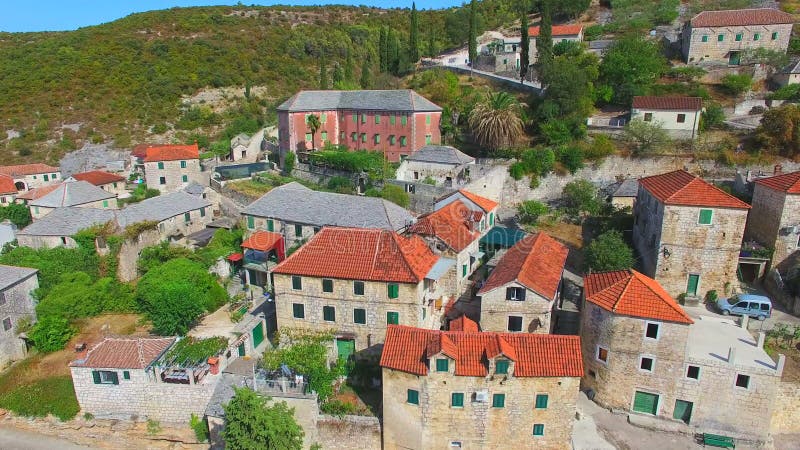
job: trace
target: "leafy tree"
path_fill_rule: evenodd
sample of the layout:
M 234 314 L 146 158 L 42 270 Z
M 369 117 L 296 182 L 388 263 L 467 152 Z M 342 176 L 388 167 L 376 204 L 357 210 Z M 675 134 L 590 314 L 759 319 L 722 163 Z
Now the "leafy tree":
M 800 107 L 793 104 L 785 104 L 778 107 L 769 109 L 765 112 L 761 120 L 761 123 L 756 132 L 757 139 L 767 150 L 788 157 L 794 157 L 800 153 Z
M 589 270 L 596 272 L 611 271 L 628 269 L 632 267 L 634 262 L 633 251 L 627 244 L 618 230 L 609 230 L 594 239 L 587 247 L 585 253 L 586 264 Z
M 146 247 L 141 250 L 137 263 L 137 267 L 140 274 L 144 275 L 153 268 L 173 259 L 180 258 L 191 258 L 192 252 L 188 248 L 180 246 L 172 245 L 168 242 L 163 242 L 158 245 Z
M 318 399 L 323 402 L 333 395 L 333 384 L 340 375 L 341 367 L 337 364 L 331 367 L 328 362 L 328 352 L 324 342 L 330 342 L 331 337 L 325 334 L 308 334 L 296 336 L 290 336 L 286 334 L 280 334 L 278 338 L 283 344 L 279 349 L 269 350 L 264 353 L 262 364 L 267 370 L 278 370 L 282 364 L 297 372 L 308 377 L 310 389 L 318 393 Z
M 378 48 L 379 60 L 379 70 L 382 74 L 388 72 L 389 68 L 388 38 L 388 31 L 386 27 L 382 26 L 379 32 L 379 44 Z
M 636 146 L 636 154 L 648 153 L 664 146 L 670 141 L 668 134 L 658 122 L 646 122 L 640 119 L 633 119 L 624 127 L 623 137 Z
M 596 214 L 600 211 L 600 205 L 597 188 L 589 181 L 583 179 L 579 179 L 570 182 L 563 188 L 562 195 L 568 209 L 572 213 L 578 215 L 583 213 Z
M 412 7 L 410 19 L 409 42 L 409 52 L 408 52 L 410 63 L 415 64 L 419 59 L 419 39 L 418 35 L 419 21 L 418 14 L 416 9 L 415 2 L 412 2 Z
M 234 388 L 234 395 L 230 402 L 223 406 L 225 413 L 226 425 L 222 435 L 225 442 L 225 447 L 231 450 L 252 450 L 256 449 L 275 450 L 302 450 L 304 432 L 294 419 L 294 408 L 289 408 L 285 402 L 277 402 L 267 407 L 268 398 L 248 388 Z
M 621 105 L 629 106 L 634 96 L 645 94 L 649 88 L 667 69 L 667 61 L 663 55 L 659 44 L 641 37 L 630 35 L 615 41 L 607 51 L 599 68 L 600 81 L 611 88 L 613 93 L 612 101 Z
M 534 200 L 528 200 L 519 204 L 517 208 L 518 215 L 521 222 L 526 224 L 535 225 L 540 217 L 541 216 L 548 213 L 549 209 L 547 205 L 541 202 Z
M 8 220 L 19 228 L 23 228 L 30 224 L 32 220 L 29 208 L 22 204 L 12 203 L 6 206 L 0 206 L 0 221 L 4 220 Z
M 370 71 L 370 65 L 369 55 L 364 59 L 364 63 L 361 70 L 360 85 L 362 89 L 369 89 L 372 85 L 372 81 Z
M 37 323 L 33 327 L 29 335 L 34 345 L 39 351 L 47 353 L 57 351 L 63 349 L 66 344 L 78 331 L 76 327 L 72 326 L 66 318 L 55 316 L 40 317 Z
M 537 58 L 537 64 L 541 72 L 547 71 L 553 58 L 552 23 L 552 0 L 540 0 L 539 8 L 541 15 L 541 19 L 539 29 L 539 35 L 536 40 Z
M 309 114 L 306 119 L 306 123 L 312 135 L 312 148 L 316 149 L 316 143 L 315 136 L 321 125 L 319 116 L 315 114 Z
M 62 275 L 77 272 L 83 272 L 87 274 L 93 279 L 99 275 L 99 258 L 93 249 L 56 247 L 51 249 L 34 249 L 27 247 L 17 247 L 0 256 L 0 263 L 4 264 L 35 268 L 39 270 L 38 277 L 40 286 L 37 292 L 37 298 L 44 298 L 54 286 L 61 282 Z
M 473 65 L 477 57 L 477 38 L 478 32 L 477 9 L 476 0 L 471 0 L 469 10 L 469 26 L 468 49 L 469 60 L 471 65 Z
M 399 186 L 390 184 L 386 184 L 381 191 L 381 197 L 404 208 L 408 207 L 410 203 L 410 198 L 408 194 Z
M 705 109 L 701 114 L 701 118 L 699 126 L 700 130 L 706 130 L 722 126 L 725 120 L 725 115 L 721 106 L 715 102 L 707 105 Z
M 326 60 L 324 57 L 320 58 L 319 75 L 319 90 L 326 90 L 329 88 L 328 79 L 328 74 Z
M 727 74 L 721 80 L 721 85 L 724 90 L 730 94 L 736 96 L 740 95 L 750 90 L 753 81 L 751 76 L 746 74 Z
M 62 275 L 60 283 L 52 287 L 36 306 L 36 312 L 39 317 L 58 316 L 68 319 L 73 319 L 94 316 L 103 312 L 129 312 L 134 310 L 136 306 L 131 288 L 113 278 L 107 277 L 94 282 L 88 274 L 81 272 L 73 272 Z
M 493 151 L 515 145 L 523 135 L 523 124 L 520 114 L 520 105 L 512 95 L 504 91 L 486 93 L 485 100 L 474 107 L 469 117 L 469 125 L 478 144 L 484 146 Z
M 347 51 L 344 68 L 344 78 L 347 82 L 351 82 L 351 83 L 355 81 L 354 74 L 354 65 L 351 51 Z
M 578 170 L 584 167 L 583 161 L 584 157 L 583 149 L 579 146 L 575 145 L 569 145 L 562 147 L 559 151 L 559 160 L 570 173 L 573 174 Z
M 742 52 L 741 59 L 743 64 L 759 64 L 767 66 L 770 72 L 783 67 L 789 64 L 790 60 L 786 53 L 777 51 L 762 47 L 758 47 L 758 48 L 746 49 Z
M 523 164 L 524 172 L 528 174 L 533 174 L 539 176 L 544 176 L 553 170 L 556 158 L 555 153 L 551 148 L 532 148 L 524 151 L 521 156 L 521 160 Z
M 530 49 L 529 28 L 527 8 L 523 8 L 521 15 L 521 21 L 520 30 L 521 34 L 520 49 L 520 78 L 523 82 L 529 70 Z

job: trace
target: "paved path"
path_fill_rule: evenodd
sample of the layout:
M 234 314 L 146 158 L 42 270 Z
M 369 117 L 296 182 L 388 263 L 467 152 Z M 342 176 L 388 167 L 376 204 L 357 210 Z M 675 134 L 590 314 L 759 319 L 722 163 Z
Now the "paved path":
M 471 69 L 469 66 L 463 65 L 448 65 L 447 64 L 440 66 L 432 66 L 435 67 L 442 67 L 463 74 L 470 74 L 517 87 L 537 94 L 541 92 L 541 84 L 537 82 L 526 81 L 520 84 L 520 80 L 512 78 L 501 76 L 494 73 Z
M 76 445 L 66 440 L 6 426 L 0 426 L 0 447 L 4 450 L 81 450 L 92 449 L 89 447 Z

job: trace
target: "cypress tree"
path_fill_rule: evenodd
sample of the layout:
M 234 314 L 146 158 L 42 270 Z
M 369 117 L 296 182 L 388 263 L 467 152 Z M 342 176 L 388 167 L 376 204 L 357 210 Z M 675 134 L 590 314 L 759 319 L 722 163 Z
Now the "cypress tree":
M 361 72 L 360 85 L 362 89 L 368 89 L 371 87 L 372 83 L 370 72 L 370 58 L 368 54 L 367 54 L 364 60 L 364 63 L 362 67 Z
M 344 80 L 344 75 L 342 71 L 342 65 L 337 61 L 334 65 L 332 73 L 332 82 L 334 89 L 340 89 L 342 84 Z
M 389 64 L 388 61 L 388 54 L 387 31 L 386 27 L 381 26 L 380 30 L 378 54 L 379 52 L 379 69 L 382 74 L 388 71 Z
M 355 82 L 354 75 L 354 65 L 352 57 L 352 51 L 348 49 L 347 54 L 345 61 L 344 72 L 344 79 L 348 82 Z
M 473 64 L 477 57 L 477 11 L 476 0 L 471 0 L 470 6 L 469 27 L 469 56 L 470 64 Z
M 418 61 L 420 56 L 419 53 L 418 30 L 419 25 L 418 18 L 418 14 L 416 9 L 415 2 L 412 2 L 412 6 L 410 22 L 409 43 L 409 50 L 408 54 L 410 62 L 414 64 Z
M 546 71 L 552 61 L 553 57 L 552 24 L 552 15 L 551 0 L 541 0 L 540 6 L 541 20 L 539 34 L 536 41 L 537 57 L 537 64 L 539 68 L 540 79 L 542 73 Z
M 429 57 L 435 57 L 437 53 L 437 51 L 435 39 L 435 33 L 432 27 L 431 28 L 428 34 L 427 53 Z
M 319 90 L 325 90 L 329 89 L 328 79 L 328 75 L 326 61 L 324 57 L 320 57 L 319 81 Z
M 399 39 L 393 30 L 389 28 L 387 36 L 388 71 L 394 75 L 398 75 L 400 71 L 400 43 Z
M 520 29 L 521 33 L 520 52 L 520 76 L 521 82 L 524 81 L 528 71 L 529 61 L 529 48 L 530 46 L 528 28 L 528 20 L 527 11 L 523 10 L 521 18 L 521 27 Z

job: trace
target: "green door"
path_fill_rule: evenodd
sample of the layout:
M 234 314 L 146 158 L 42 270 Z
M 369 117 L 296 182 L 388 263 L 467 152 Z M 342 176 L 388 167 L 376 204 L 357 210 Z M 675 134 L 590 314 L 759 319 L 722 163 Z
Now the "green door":
M 690 274 L 688 277 L 687 287 L 686 292 L 687 296 L 697 296 L 697 290 L 699 282 L 700 275 L 696 274 Z
M 347 361 L 351 357 L 355 350 L 355 345 L 354 340 L 336 339 L 338 358 Z
M 694 403 L 682 400 L 676 400 L 673 416 L 674 419 L 680 420 L 687 424 L 690 422 L 693 404 Z
M 736 51 L 731 51 L 729 54 L 729 65 L 740 65 L 740 52 Z
M 637 391 L 636 390 L 634 399 L 633 410 L 637 412 L 656 415 L 657 411 L 658 401 L 659 395 L 650 393 Z
M 238 347 L 238 356 L 242 357 L 245 356 L 245 344 L 243 341 Z
M 259 322 L 257 326 L 252 329 L 253 341 L 253 347 L 256 348 L 264 341 L 264 334 L 263 323 Z

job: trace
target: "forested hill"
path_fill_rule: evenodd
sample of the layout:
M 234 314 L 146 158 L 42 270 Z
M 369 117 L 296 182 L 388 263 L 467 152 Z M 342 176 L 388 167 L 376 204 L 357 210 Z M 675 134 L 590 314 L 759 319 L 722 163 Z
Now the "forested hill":
M 301 88 L 319 88 L 321 61 L 341 79 L 340 85 L 380 84 L 378 48 L 382 30 L 393 30 L 392 37 L 402 50 L 409 42 L 410 9 L 394 10 L 332 6 L 320 7 L 255 7 L 251 6 L 180 8 L 135 14 L 113 22 L 66 32 L 0 34 L 0 162 L 54 159 L 88 140 L 96 142 L 116 141 L 122 147 L 146 138 L 149 132 L 182 131 L 203 134 L 205 125 L 223 127 L 236 113 L 208 115 L 207 110 L 182 111 L 180 98 L 210 87 L 243 86 L 265 86 L 252 104 L 240 107 L 242 113 L 261 121 L 274 104 Z M 419 50 L 423 56 L 461 45 L 468 40 L 469 6 L 460 8 L 419 12 Z M 477 3 L 479 32 L 517 19 L 514 0 L 487 0 Z M 366 80 L 362 80 L 362 71 L 367 68 Z

